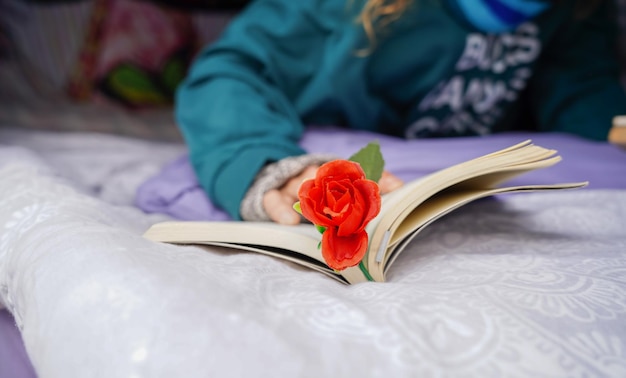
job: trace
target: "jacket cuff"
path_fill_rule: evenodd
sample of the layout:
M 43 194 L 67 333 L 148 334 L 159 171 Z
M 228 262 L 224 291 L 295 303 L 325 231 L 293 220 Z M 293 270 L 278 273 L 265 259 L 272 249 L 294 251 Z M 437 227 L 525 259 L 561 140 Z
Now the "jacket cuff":
M 285 184 L 289 179 L 298 174 L 307 167 L 313 165 L 319 165 L 338 158 L 334 155 L 322 154 L 307 154 L 298 156 L 288 157 L 267 165 L 258 174 L 242 200 L 239 212 L 243 220 L 250 221 L 271 221 L 263 206 L 263 197 L 266 192 L 270 190 L 279 188 Z

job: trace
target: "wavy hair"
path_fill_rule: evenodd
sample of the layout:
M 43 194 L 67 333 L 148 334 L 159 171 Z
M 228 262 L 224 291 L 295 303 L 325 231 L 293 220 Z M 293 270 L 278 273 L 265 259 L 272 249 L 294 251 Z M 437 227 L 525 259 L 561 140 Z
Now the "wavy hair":
M 416 0 L 367 0 L 364 5 L 359 15 L 357 20 L 363 27 L 371 45 L 367 50 L 371 50 L 376 44 L 377 36 L 378 32 L 390 24 L 399 19 L 402 15 Z M 576 18 L 583 18 L 591 14 L 604 0 L 576 0 Z M 570 0 L 547 0 L 557 5 L 561 4 Z
M 411 4 L 414 0 L 367 0 L 361 11 L 358 20 L 362 25 L 372 45 L 375 45 L 376 41 L 376 35 L 379 30 L 387 26 L 401 17 L 401 16 Z

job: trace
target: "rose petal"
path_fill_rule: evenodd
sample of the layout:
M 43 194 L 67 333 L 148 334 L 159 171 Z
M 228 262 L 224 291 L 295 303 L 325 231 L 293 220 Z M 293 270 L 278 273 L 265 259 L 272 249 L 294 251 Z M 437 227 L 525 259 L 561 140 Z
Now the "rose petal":
M 352 181 L 365 178 L 365 173 L 358 163 L 347 160 L 333 160 L 322 165 L 317 171 L 315 180 L 320 182 L 325 178 L 331 178 L 335 181 L 345 179 Z
M 323 214 L 323 210 L 324 204 L 319 201 L 321 194 L 321 189 L 316 187 L 315 186 L 315 180 L 305 180 L 299 190 L 298 196 L 300 200 L 302 215 L 314 224 L 329 227 L 335 226 L 334 221 Z
M 373 219 L 379 214 L 381 207 L 381 199 L 379 186 L 375 181 L 367 180 L 360 180 L 354 183 L 355 189 L 365 197 L 364 202 L 369 206 L 364 216 L 364 222 L 367 223 Z
M 344 221 L 339 224 L 338 231 L 338 236 L 346 236 L 364 230 L 368 223 L 377 216 L 380 211 L 381 202 L 379 189 L 377 184 L 370 180 L 358 180 L 353 183 L 354 188 L 353 201 L 350 215 Z
M 329 183 L 325 188 L 325 201 L 327 205 L 332 211 L 336 213 L 340 213 L 345 210 L 346 206 L 350 204 L 352 195 L 353 187 L 352 183 L 348 181 L 344 182 L 333 182 Z
M 345 160 L 336 160 L 325 164 L 318 170 L 315 179 L 305 181 L 301 186 L 298 194 L 303 216 L 315 224 L 320 226 L 337 228 L 337 236 L 347 237 L 354 233 L 362 231 L 370 220 L 374 218 L 380 210 L 380 195 L 378 186 L 375 182 L 366 179 L 363 171 L 359 164 Z
M 329 267 L 336 270 L 340 270 L 357 265 L 363 258 L 367 250 L 368 244 L 368 236 L 365 231 L 347 236 L 343 237 L 337 235 L 335 228 L 328 228 L 324 233 L 322 237 L 322 255 Z

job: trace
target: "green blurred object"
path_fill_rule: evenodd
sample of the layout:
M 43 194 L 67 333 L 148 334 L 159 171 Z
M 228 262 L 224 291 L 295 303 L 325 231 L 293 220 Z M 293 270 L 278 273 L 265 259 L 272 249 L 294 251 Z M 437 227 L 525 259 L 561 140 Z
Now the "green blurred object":
M 158 71 L 145 69 L 131 62 L 124 62 L 117 65 L 109 71 L 98 83 L 99 90 L 109 98 L 131 108 L 153 107 L 173 105 L 175 90 L 185 77 L 190 57 L 189 52 L 184 49 L 171 55 Z
M 168 96 L 161 88 L 154 76 L 138 67 L 132 64 L 126 63 L 122 63 L 111 70 L 107 75 L 102 82 L 101 88 L 105 94 L 129 106 L 156 106 L 168 104 L 172 101 Z

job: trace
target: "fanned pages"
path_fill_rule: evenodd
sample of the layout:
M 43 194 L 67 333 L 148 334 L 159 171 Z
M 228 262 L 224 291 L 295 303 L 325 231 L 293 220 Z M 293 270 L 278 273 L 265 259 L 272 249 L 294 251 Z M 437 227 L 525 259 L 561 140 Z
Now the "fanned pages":
M 267 222 L 222 222 L 176 221 L 158 223 L 149 228 L 144 236 L 149 239 L 160 242 L 188 245 L 211 245 L 227 247 L 237 250 L 263 253 L 311 268 L 345 283 L 353 284 L 370 280 L 384 282 L 386 272 L 406 246 L 424 227 L 452 211 L 477 199 L 499 194 L 532 191 L 572 189 L 585 186 L 588 182 L 566 183 L 547 185 L 501 186 L 505 182 L 515 177 L 534 170 L 552 166 L 561 160 L 556 151 L 537 146 L 529 140 L 505 149 L 458 164 L 410 182 L 383 197 L 380 214 L 367 226 L 369 245 L 362 263 L 369 276 L 358 265 L 338 272 L 326 266 L 319 247 L 321 236 L 312 225 L 285 226 Z

